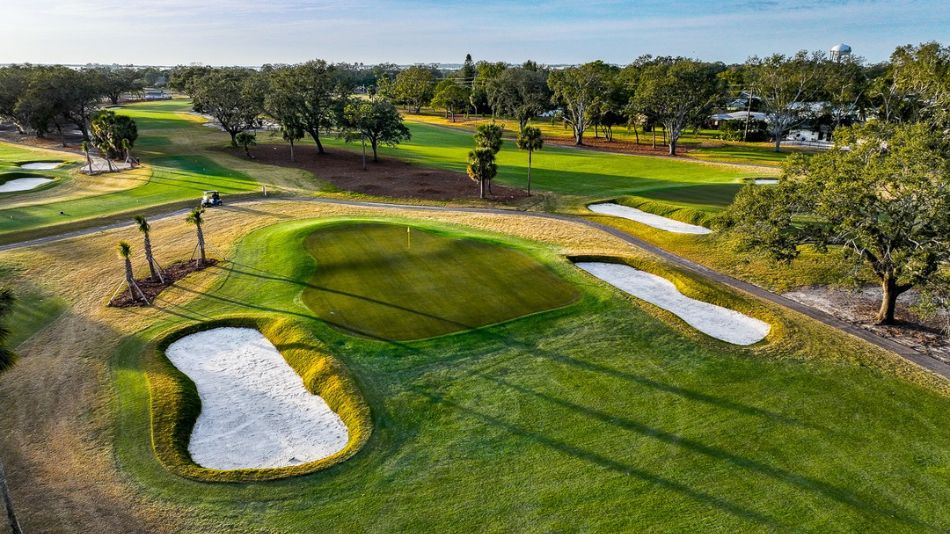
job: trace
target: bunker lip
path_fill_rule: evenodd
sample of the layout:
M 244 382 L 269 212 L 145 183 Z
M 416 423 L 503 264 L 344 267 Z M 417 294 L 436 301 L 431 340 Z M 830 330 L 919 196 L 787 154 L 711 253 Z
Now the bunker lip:
M 0 184 L 0 193 L 6 193 L 27 191 L 32 190 L 54 181 L 54 179 L 40 176 L 27 176 L 22 175 L 10 179 Z
M 26 170 L 54 170 L 65 163 L 61 161 L 49 160 L 38 160 L 36 161 L 24 162 L 19 165 L 19 168 Z
M 188 334 L 173 341 L 164 351 L 168 360 L 195 383 L 202 408 L 192 430 L 188 450 L 194 463 L 205 468 L 223 470 L 280 468 L 314 462 L 339 454 L 350 441 L 347 426 L 320 396 L 310 393 L 299 376 L 270 341 L 255 328 L 220 326 Z
M 692 327 L 712 337 L 737 345 L 750 345 L 760 341 L 767 336 L 771 329 L 769 324 L 736 311 L 685 296 L 678 289 L 672 282 L 665 278 L 642 271 L 625 264 L 605 261 L 574 261 L 577 267 L 627 293 L 670 312 L 679 317 Z
M 653 214 L 634 208 L 611 202 L 604 202 L 592 204 L 587 206 L 590 211 L 600 214 L 620 217 L 647 225 L 657 229 L 674 233 L 700 235 L 712 233 L 710 229 L 700 226 L 690 224 Z

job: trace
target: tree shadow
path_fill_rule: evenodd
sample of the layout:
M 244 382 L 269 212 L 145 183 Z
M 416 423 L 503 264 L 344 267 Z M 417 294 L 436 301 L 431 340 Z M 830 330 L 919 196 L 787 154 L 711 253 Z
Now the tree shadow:
M 937 529 L 911 516 L 908 511 L 900 508 L 896 503 L 888 502 L 884 504 L 885 509 L 874 504 L 870 496 L 862 495 L 820 480 L 802 475 L 743 456 L 659 429 L 634 420 L 582 405 L 506 381 L 502 378 L 476 373 L 478 377 L 498 385 L 578 413 L 583 416 L 675 446 L 766 476 L 804 491 L 815 492 L 825 497 L 853 508 L 863 513 L 871 512 L 884 518 L 893 518 L 910 525 L 936 531 Z

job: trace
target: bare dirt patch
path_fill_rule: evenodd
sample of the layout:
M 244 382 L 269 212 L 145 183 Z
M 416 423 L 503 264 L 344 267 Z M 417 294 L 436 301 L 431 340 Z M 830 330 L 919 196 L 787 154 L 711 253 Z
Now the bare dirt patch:
M 367 195 L 400 198 L 410 198 L 436 200 L 470 199 L 478 197 L 478 185 L 464 174 L 446 170 L 423 167 L 392 158 L 382 158 L 377 162 L 373 162 L 370 154 L 367 158 L 367 169 L 363 171 L 361 154 L 347 150 L 333 149 L 319 156 L 312 147 L 296 148 L 296 162 L 290 162 L 290 150 L 288 145 L 260 145 L 251 152 L 257 162 L 278 166 L 304 169 L 329 182 L 340 189 Z M 525 191 L 493 184 L 490 200 L 506 202 L 528 197 Z M 231 149 L 235 156 L 245 157 L 241 149 Z
M 880 325 L 875 323 L 874 318 L 880 305 L 882 289 L 871 286 L 854 290 L 816 286 L 794 290 L 783 295 L 788 298 L 826 312 L 840 319 L 898 342 L 946 363 L 950 363 L 950 337 L 941 331 L 939 320 L 925 320 L 915 315 L 909 307 L 916 301 L 917 295 L 912 289 L 899 298 L 895 316 L 898 324 L 890 325 Z
M 610 141 L 603 137 L 591 137 L 585 136 L 583 148 L 600 151 L 616 153 L 649 155 L 670 157 L 674 158 L 687 155 L 690 149 L 689 145 L 677 144 L 677 156 L 669 156 L 669 150 L 668 145 L 662 144 L 662 140 L 658 137 L 656 147 L 653 147 L 651 138 L 645 137 L 639 143 L 615 139 Z M 544 142 L 552 145 L 572 147 L 576 146 L 573 138 L 551 137 L 546 137 Z
M 149 302 L 154 302 L 156 297 L 163 291 L 191 273 L 203 270 L 218 263 L 218 260 L 209 258 L 205 262 L 203 266 L 199 267 L 194 260 L 180 261 L 171 264 L 163 269 L 164 283 L 151 277 L 135 280 Z M 110 302 L 108 306 L 121 308 L 147 305 L 140 300 L 132 298 L 131 293 L 127 287 L 123 292 L 118 295 Z

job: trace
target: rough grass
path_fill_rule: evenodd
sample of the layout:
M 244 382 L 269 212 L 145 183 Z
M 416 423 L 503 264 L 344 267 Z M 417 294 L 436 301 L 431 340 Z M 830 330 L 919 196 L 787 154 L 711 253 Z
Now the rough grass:
M 330 355 L 325 347 L 305 326 L 291 318 L 231 317 L 193 324 L 170 333 L 149 346 L 146 365 L 150 394 L 150 413 L 152 446 L 160 462 L 171 471 L 184 477 L 205 481 L 230 482 L 272 480 L 311 473 L 331 467 L 351 457 L 366 443 L 372 431 L 369 409 L 357 387 L 342 364 Z M 200 467 L 192 461 L 188 449 L 191 433 L 201 409 L 200 400 L 193 382 L 170 363 L 163 353 L 172 342 L 194 332 L 224 326 L 256 328 L 275 345 L 291 366 L 302 378 L 308 391 L 323 398 L 331 409 L 346 423 L 350 440 L 342 450 L 326 458 L 303 464 L 278 468 L 222 470 Z
M 322 320 L 352 332 L 380 339 L 404 341 L 425 338 L 467 330 L 566 305 L 576 300 L 577 292 L 536 259 L 525 253 L 501 244 L 419 225 L 408 226 L 373 223 L 358 223 L 316 227 L 305 241 L 306 249 L 316 261 L 316 269 L 302 295 L 303 302 Z M 283 246 L 294 246 L 294 240 L 282 238 Z

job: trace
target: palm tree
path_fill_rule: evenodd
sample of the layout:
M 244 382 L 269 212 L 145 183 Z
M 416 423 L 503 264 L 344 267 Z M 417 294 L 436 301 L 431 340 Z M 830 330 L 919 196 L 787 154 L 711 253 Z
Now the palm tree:
M 490 183 L 497 173 L 497 166 L 495 162 L 495 154 L 489 147 L 479 147 L 469 152 L 468 158 L 467 173 L 470 178 L 479 184 L 479 188 L 480 198 L 484 199 L 486 182 Z
M 131 149 L 131 142 L 126 138 L 121 139 L 121 145 L 123 150 L 125 154 L 125 160 L 128 164 L 132 165 Z
M 15 355 L 10 348 L 6 346 L 10 332 L 5 324 L 11 312 L 16 299 L 11 289 L 6 287 L 0 287 L 0 372 L 12 366 L 15 360 Z
M 199 257 L 195 264 L 200 268 L 204 266 L 206 259 L 205 245 L 202 227 L 204 209 L 201 207 L 195 207 L 186 218 L 186 221 L 196 226 L 199 253 Z
M 87 141 L 82 141 L 81 148 L 85 155 L 87 162 L 89 173 L 91 176 L 93 173 L 92 161 L 90 154 L 90 143 Z
M 143 234 L 144 242 L 144 251 L 152 279 L 157 279 L 164 285 L 164 281 L 162 271 L 154 257 L 152 250 L 150 239 L 150 225 L 144 215 L 138 215 L 133 218 L 140 232 Z
M 535 127 L 526 127 L 519 136 L 516 142 L 518 148 L 528 152 L 528 173 L 527 189 L 529 196 L 531 193 L 531 181 L 532 159 L 533 151 L 543 149 L 543 140 L 541 130 Z
M 124 260 L 125 276 L 132 300 L 136 300 L 136 291 L 140 297 L 142 301 L 148 304 L 148 300 L 135 281 L 132 268 L 131 259 L 131 245 L 125 241 L 120 241 L 117 246 L 117 251 L 120 257 Z

